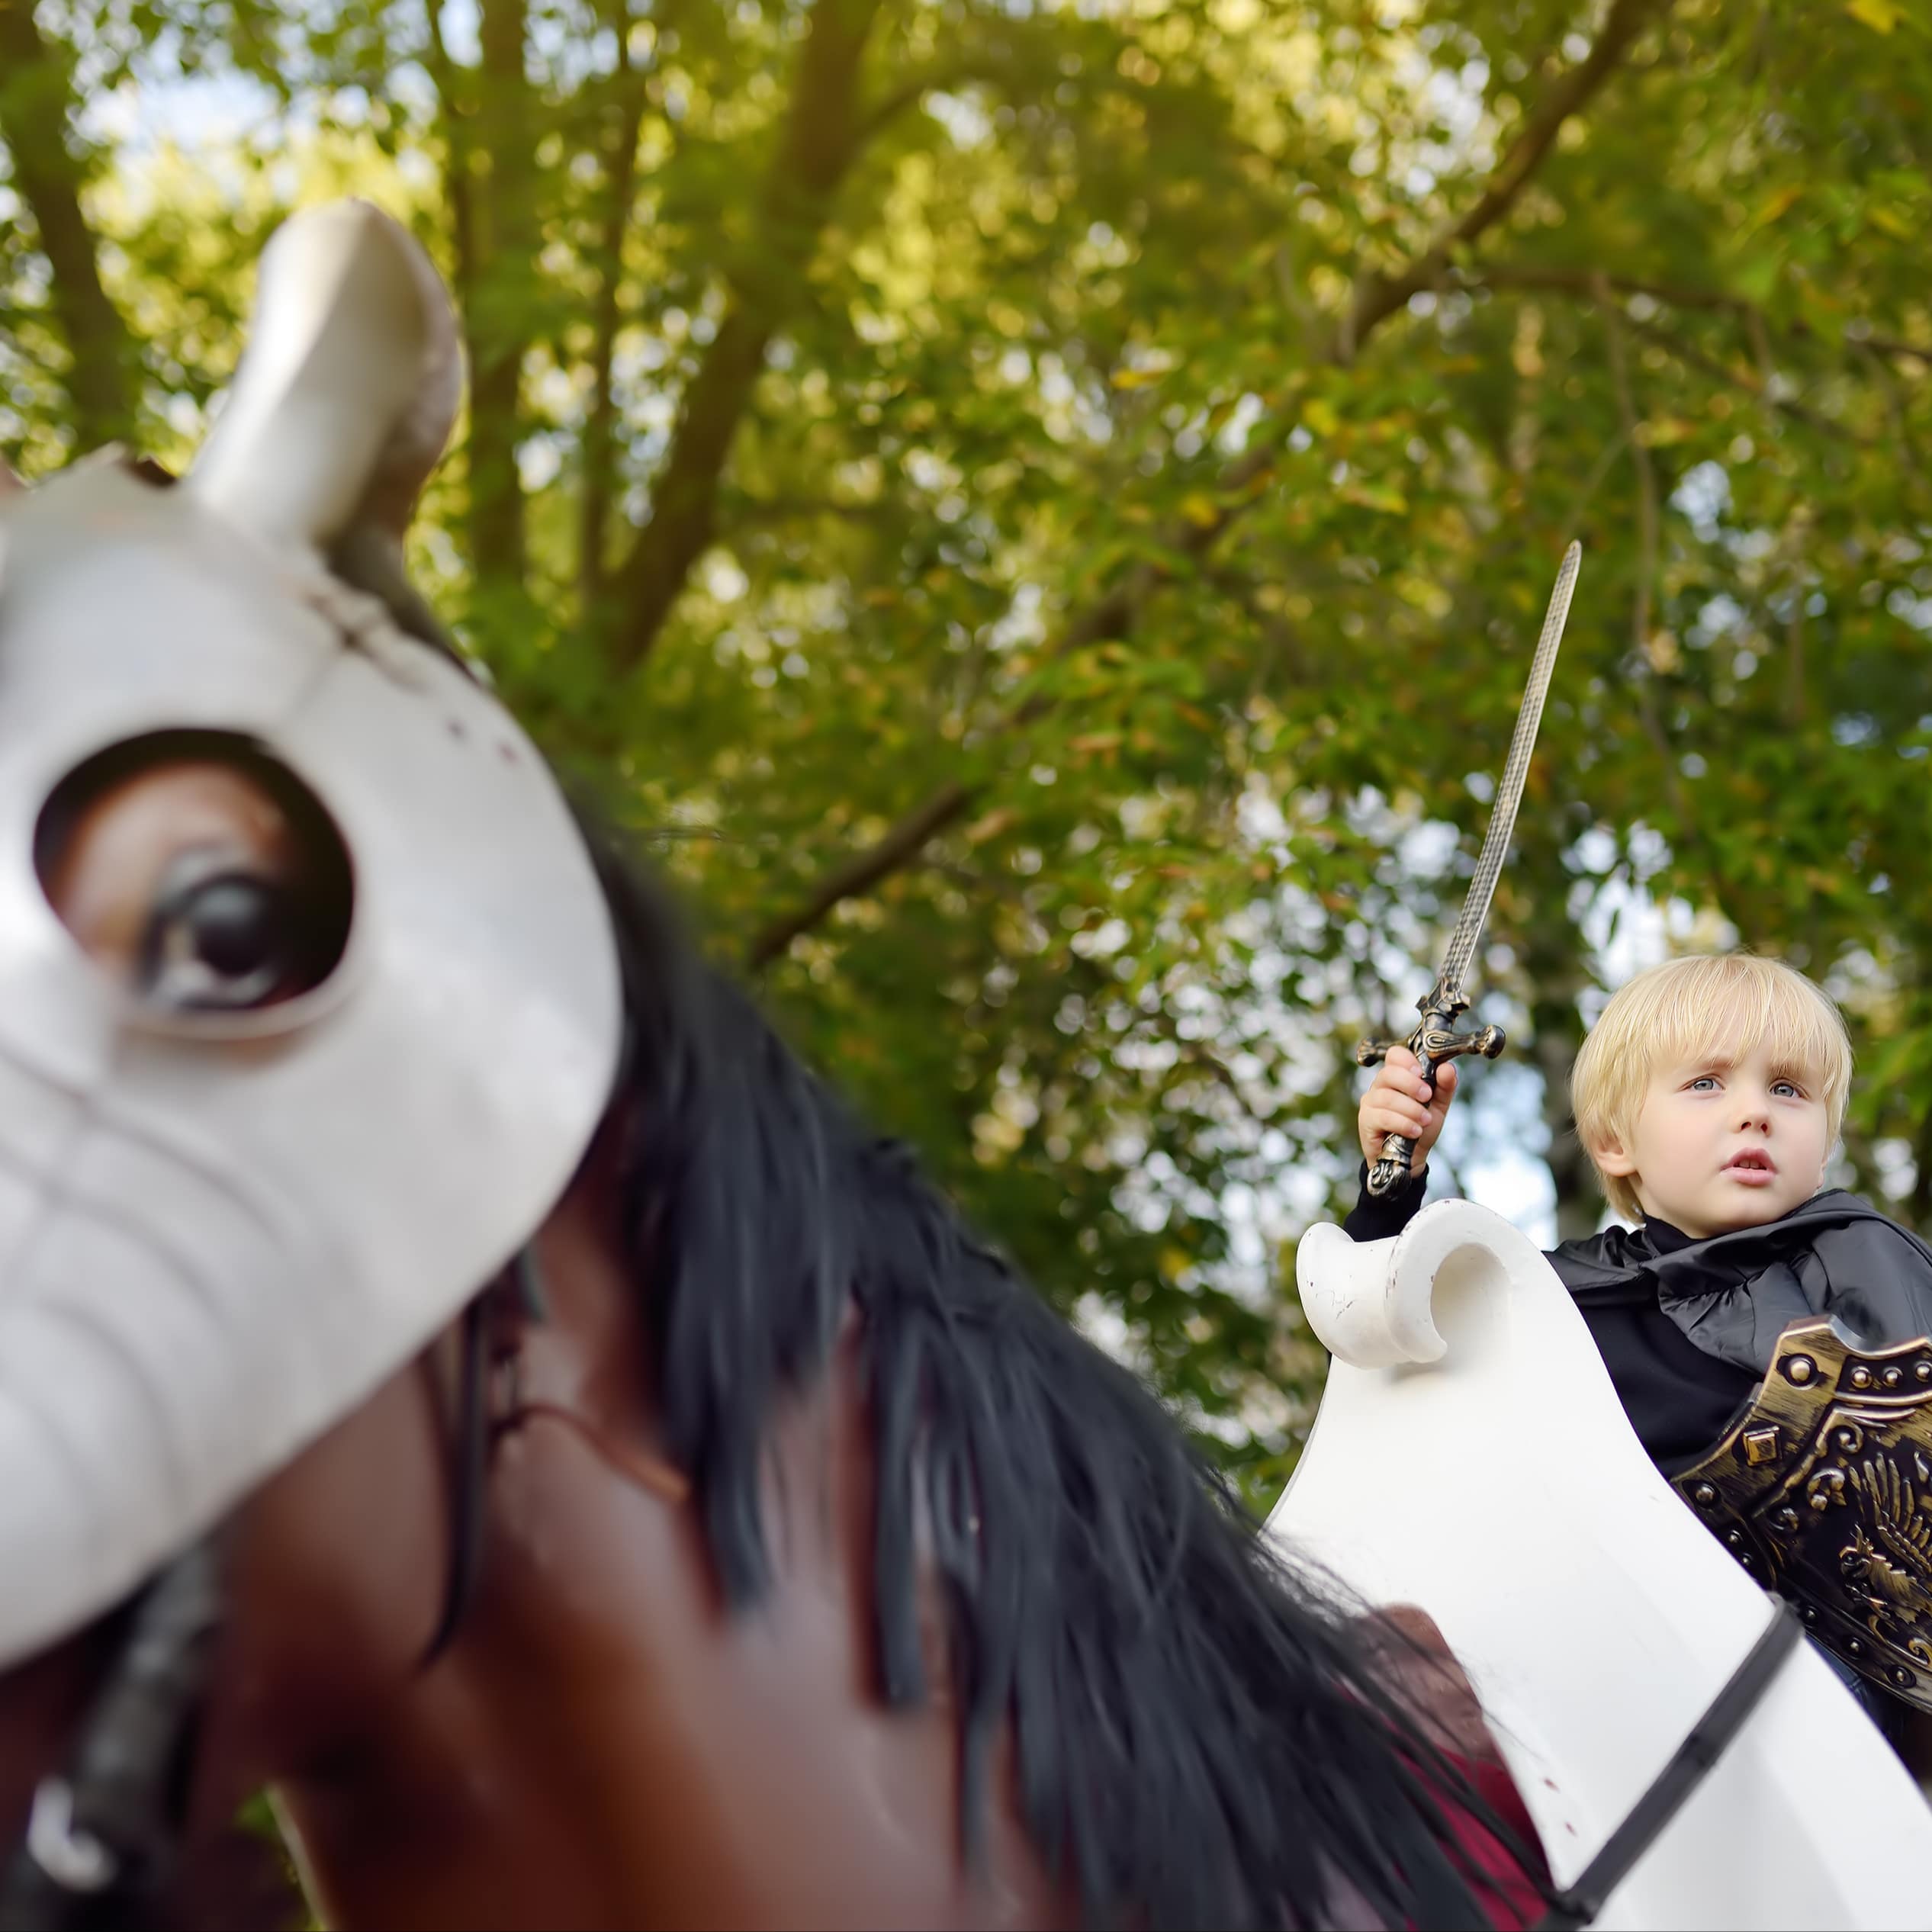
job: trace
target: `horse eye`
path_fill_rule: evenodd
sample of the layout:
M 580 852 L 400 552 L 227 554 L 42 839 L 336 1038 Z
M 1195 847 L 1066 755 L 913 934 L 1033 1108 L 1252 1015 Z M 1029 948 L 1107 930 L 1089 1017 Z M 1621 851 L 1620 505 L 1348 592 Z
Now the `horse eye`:
M 328 812 L 303 781 L 265 747 L 230 733 L 169 731 L 117 743 L 85 760 L 53 787 L 35 825 L 34 865 L 51 908 L 92 961 L 158 1015 L 238 1014 L 296 1000 L 328 980 L 345 955 L 353 911 L 354 883 L 347 847 Z
M 188 853 L 178 858 L 165 877 L 143 932 L 137 965 L 137 984 L 150 1001 L 180 1010 L 236 1010 L 260 1005 L 283 995 L 304 978 L 310 948 L 298 908 L 280 883 L 234 865 L 223 856 Z

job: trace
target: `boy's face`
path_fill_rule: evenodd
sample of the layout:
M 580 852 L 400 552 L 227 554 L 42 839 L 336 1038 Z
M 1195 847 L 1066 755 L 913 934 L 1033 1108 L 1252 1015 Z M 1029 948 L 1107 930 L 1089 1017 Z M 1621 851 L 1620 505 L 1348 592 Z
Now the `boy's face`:
M 1654 1068 L 1628 1143 L 1599 1150 L 1599 1163 L 1608 1174 L 1630 1176 L 1645 1211 L 1698 1238 L 1770 1222 L 1810 1197 L 1821 1185 L 1830 1144 L 1825 1107 L 1811 1082 L 1760 1044 L 1733 1061 L 1718 1056 Z

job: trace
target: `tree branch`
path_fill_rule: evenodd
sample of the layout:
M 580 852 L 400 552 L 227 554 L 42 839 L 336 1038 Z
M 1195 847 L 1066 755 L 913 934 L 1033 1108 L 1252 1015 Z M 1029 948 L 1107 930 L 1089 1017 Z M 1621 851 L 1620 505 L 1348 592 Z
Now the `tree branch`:
M 1691 288 L 1598 271 L 1511 264 L 1487 264 L 1480 271 L 1455 274 L 1451 279 L 1461 286 L 1521 289 L 1574 294 L 1594 299 L 1597 284 L 1605 283 L 1621 294 L 1645 296 L 1667 307 L 1686 310 L 1729 313 L 1763 321 L 1760 308 L 1747 299 L 1720 291 Z M 1932 346 L 1868 334 L 1847 339 L 1856 346 L 1893 359 L 1914 360 L 1932 368 Z M 1791 333 L 1808 337 L 1817 334 L 1808 324 L 1795 318 L 1780 325 Z
M 1680 361 L 1712 377 L 1746 391 L 1766 408 L 1774 409 L 1821 436 L 1864 448 L 1872 447 L 1869 440 L 1790 397 L 1776 394 L 1772 384 L 1758 375 L 1727 365 L 1670 330 L 1631 317 L 1628 326 Z
M 940 786 L 921 806 L 904 816 L 880 839 L 825 876 L 798 908 L 768 924 L 755 937 L 747 956 L 752 968 L 760 968 L 786 949 L 795 937 L 813 927 L 843 900 L 863 894 L 913 860 L 936 832 L 960 815 L 974 794 L 963 784 L 952 780 Z
M 1671 0 L 1614 0 L 1602 31 L 1587 58 L 1564 76 L 1504 156 L 1473 207 L 1393 278 L 1365 272 L 1327 353 L 1327 360 L 1345 364 L 1353 359 L 1372 330 L 1447 271 L 1452 250 L 1473 244 L 1512 208 L 1550 150 L 1564 123 L 1583 109 L 1606 84 L 1643 27 L 1669 7 Z M 981 788 L 956 779 L 948 781 L 902 817 L 877 842 L 826 876 L 801 907 L 766 927 L 751 947 L 752 964 L 762 964 L 845 898 L 870 889 L 887 876 L 915 860 L 927 841 L 969 810 Z M 1251 503 L 1275 461 L 1276 448 L 1293 424 L 1277 416 L 1255 426 L 1248 452 L 1225 468 L 1217 480 L 1214 516 L 1175 526 L 1162 539 L 1165 550 L 1192 559 L 1204 555 Z M 1060 655 L 1104 638 L 1123 635 L 1165 572 L 1143 563 L 1068 622 L 1051 650 Z M 1037 698 L 1019 707 L 1007 720 L 1008 729 L 1030 723 L 1048 708 Z
M 1681 827 L 1689 823 L 1678 770 L 1655 702 L 1650 651 L 1651 604 L 1658 563 L 1660 513 L 1654 468 L 1642 436 L 1631 380 L 1621 319 L 1607 279 L 1600 278 L 1596 293 L 1606 330 L 1609 365 L 1624 442 L 1630 450 L 1638 487 L 1638 580 L 1631 612 L 1632 676 L 1641 722 L 1660 763 L 1667 797 Z
M 79 438 L 85 448 L 124 438 L 133 428 L 138 356 L 131 333 L 101 282 L 95 242 L 80 201 L 88 166 L 72 156 L 69 144 L 72 100 L 66 67 L 43 40 L 35 23 L 33 0 L 0 0 L 0 133 L 12 157 L 15 185 L 31 215 L 51 272 L 51 302 L 71 359 L 67 385 Z
M 525 71 L 529 0 L 481 0 L 479 27 L 481 53 L 474 141 L 465 143 L 467 162 L 487 157 L 488 193 L 469 201 L 473 284 L 464 312 L 470 362 L 469 537 L 472 565 L 477 577 L 520 585 L 525 575 L 525 505 L 516 452 L 522 420 L 521 376 L 529 333 L 528 298 L 538 239 L 532 90 Z
M 600 280 L 593 313 L 591 399 L 583 429 L 579 538 L 579 602 L 584 613 L 592 612 L 603 593 L 610 503 L 614 493 L 616 407 L 613 382 L 616 337 L 620 324 L 624 244 L 635 191 L 637 151 L 649 97 L 648 78 L 634 69 L 629 52 L 629 20 L 621 3 L 616 10 L 617 72 L 607 117 L 604 190 L 598 262 Z M 660 37 L 670 23 L 670 10 L 659 24 Z
M 881 97 L 867 111 L 860 137 L 862 145 L 885 129 L 898 115 L 921 101 L 931 92 L 950 92 L 970 82 L 996 79 L 1006 71 L 1008 62 L 983 49 L 972 57 L 959 57 L 937 60 L 911 74 Z
M 467 314 L 476 278 L 476 239 L 468 148 L 462 121 L 468 106 L 460 97 L 458 71 L 447 46 L 442 25 L 440 0 L 426 0 L 429 43 L 427 64 L 436 90 L 440 127 L 445 149 L 445 191 L 451 211 L 455 293 L 459 312 Z
M 1433 244 L 1392 278 L 1370 275 L 1360 284 L 1344 326 L 1341 360 L 1347 360 L 1374 326 L 1439 278 L 1457 249 L 1472 245 L 1509 212 L 1549 152 L 1564 124 L 1582 109 L 1606 82 L 1641 31 L 1670 4 L 1670 0 L 1615 0 L 1587 58 L 1564 76 L 1517 137 L 1476 203 Z
M 651 515 L 616 576 L 623 609 L 622 626 L 609 641 L 613 668 L 622 675 L 634 670 L 651 653 L 693 563 L 713 539 L 722 474 L 772 339 L 803 300 L 810 265 L 841 182 L 860 147 L 860 69 L 881 0 L 821 0 L 812 10 L 789 112 L 763 185 L 753 236 L 731 276 L 731 303 L 683 400 L 665 465 L 654 487 Z
M 883 500 L 863 502 L 799 497 L 757 498 L 747 497 L 733 504 L 729 519 L 732 527 L 752 527 L 826 517 L 860 524 L 873 522 L 889 512 L 892 506 Z

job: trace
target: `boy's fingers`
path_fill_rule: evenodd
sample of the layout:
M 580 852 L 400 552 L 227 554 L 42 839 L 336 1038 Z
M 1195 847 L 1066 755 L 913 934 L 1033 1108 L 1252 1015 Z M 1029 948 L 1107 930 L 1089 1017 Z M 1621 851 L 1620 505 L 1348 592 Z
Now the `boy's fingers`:
M 1406 1065 L 1397 1065 L 1392 1055 L 1380 1071 L 1373 1085 L 1379 1088 L 1426 1100 L 1429 1093 L 1429 1085 L 1420 1072 L 1418 1062 L 1405 1054 Z

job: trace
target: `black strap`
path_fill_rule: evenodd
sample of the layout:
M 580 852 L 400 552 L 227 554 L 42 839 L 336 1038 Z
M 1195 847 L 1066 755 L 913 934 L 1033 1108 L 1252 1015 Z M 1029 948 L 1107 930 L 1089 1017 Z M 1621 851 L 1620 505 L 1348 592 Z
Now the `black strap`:
M 1574 1932 L 1593 1922 L 1609 1896 L 1676 1815 L 1753 1713 L 1783 1663 L 1804 1636 L 1802 1629 L 1789 1605 L 1779 1601 L 1773 1619 L 1731 1676 L 1648 1789 L 1574 1883 L 1557 1895 L 1550 1911 L 1538 1923 L 1533 1932 Z
M 418 1667 L 426 1669 L 438 1660 L 452 1638 L 472 1599 L 481 1575 L 484 1549 L 484 1493 L 489 1445 L 489 1422 L 486 1399 L 487 1354 L 487 1314 L 489 1290 L 472 1300 L 462 1316 L 458 1406 L 453 1455 L 449 1567 L 442 1612 Z
M 491 1304 L 500 1294 L 508 1294 L 519 1320 L 534 1326 L 548 1320 L 548 1299 L 538 1268 L 533 1242 L 520 1249 L 500 1276 L 468 1304 L 462 1319 L 458 1398 L 452 1467 L 449 1567 L 442 1608 L 435 1631 L 418 1667 L 425 1670 L 446 1651 L 474 1596 L 482 1571 L 487 1505 L 486 1488 L 491 1431 L 488 1400 Z
M 36 1789 L 27 1832 L 0 1877 L 0 1927 L 6 1932 L 62 1932 L 63 1928 L 146 1923 L 142 1908 L 163 1880 L 183 1823 L 191 1779 L 196 1727 L 223 1614 L 220 1565 L 212 1539 L 172 1561 L 137 1599 L 127 1637 L 89 1712 L 66 1775 L 45 1778 Z

